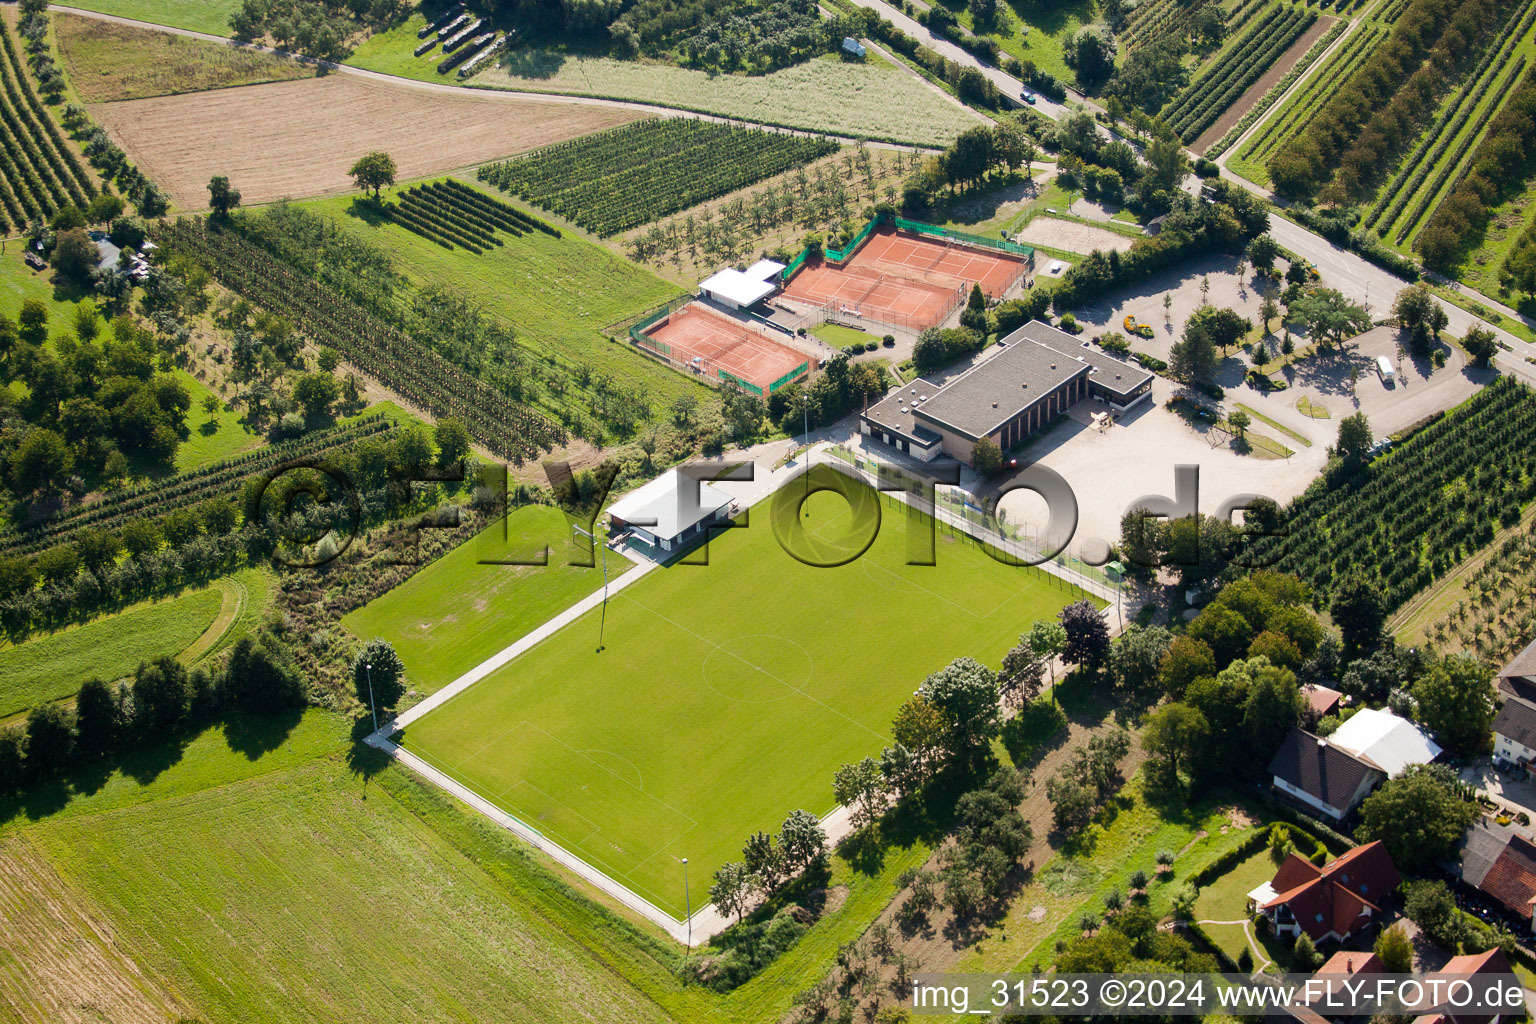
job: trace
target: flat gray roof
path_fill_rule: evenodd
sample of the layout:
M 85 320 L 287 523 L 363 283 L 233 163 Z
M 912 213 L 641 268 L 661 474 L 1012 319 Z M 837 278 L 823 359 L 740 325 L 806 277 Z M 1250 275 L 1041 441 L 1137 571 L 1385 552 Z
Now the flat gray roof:
M 931 420 L 974 439 L 987 435 L 1067 382 L 1089 372 L 1088 364 L 1022 335 L 1023 327 L 1003 341 L 1006 347 L 991 358 L 978 363 L 950 382 L 915 411 L 918 421 Z
M 907 383 L 897 386 L 887 396 L 864 412 L 865 419 L 910 439 L 919 439 L 925 442 L 937 439 L 937 435 L 924 428 L 918 433 L 919 429 L 915 422 L 912 410 L 916 403 L 937 393 L 942 385 L 924 378 L 917 378 Z
M 1088 363 L 1092 369 L 1091 380 L 1094 385 L 1122 396 L 1131 394 L 1148 382 L 1153 376 L 1152 372 L 1113 356 L 1089 342 L 1085 346 L 1083 341 L 1039 321 L 1031 321 L 1003 339 L 1009 345 L 1021 338 L 1026 338 Z

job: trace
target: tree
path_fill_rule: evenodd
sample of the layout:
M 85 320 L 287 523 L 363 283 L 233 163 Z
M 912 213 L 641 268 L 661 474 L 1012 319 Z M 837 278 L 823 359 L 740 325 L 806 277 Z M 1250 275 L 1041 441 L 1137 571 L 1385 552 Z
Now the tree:
M 210 194 L 210 208 L 217 218 L 227 218 L 232 210 L 241 204 L 241 193 L 232 186 L 227 176 L 218 175 L 211 178 L 207 187 Z
M 1109 627 L 1104 617 L 1090 601 L 1084 599 L 1062 607 L 1058 619 L 1067 637 L 1062 652 L 1062 658 L 1065 663 L 1096 668 L 1103 663 L 1110 650 Z
M 1169 698 L 1176 700 L 1182 697 L 1189 684 L 1200 678 L 1210 678 L 1216 676 L 1217 668 L 1214 652 L 1207 642 L 1187 636 L 1175 637 L 1159 664 L 1159 676 L 1163 691 Z
M 792 872 L 804 870 L 823 854 L 827 841 L 827 836 L 818 819 L 808 811 L 801 809 L 792 812 L 785 820 L 780 830 L 779 845 L 787 864 Z
M 1112 643 L 1109 658 L 1109 668 L 1118 686 L 1134 694 L 1148 690 L 1159 679 L 1159 667 L 1174 640 L 1172 633 L 1164 627 L 1132 624 Z
M 1361 306 L 1350 301 L 1336 289 L 1318 288 L 1296 298 L 1290 305 L 1290 315 L 1307 326 L 1309 335 L 1321 344 L 1337 343 L 1371 328 L 1371 320 L 1367 311 Z
M 745 865 L 739 862 L 728 862 L 717 869 L 709 892 L 713 905 L 724 914 L 734 914 L 739 924 L 746 909 L 750 902 L 755 883 Z
M 1063 772 L 1059 772 L 1046 783 L 1047 796 L 1052 804 L 1054 824 L 1057 830 L 1069 836 L 1086 826 L 1091 821 L 1095 803 L 1094 793 L 1085 785 Z
M 1491 330 L 1481 327 L 1474 327 L 1468 331 L 1463 340 L 1463 347 L 1472 358 L 1474 365 L 1480 368 L 1488 368 L 1498 348 L 1496 336 Z
M 88 282 L 100 259 L 99 251 L 94 241 L 82 229 L 71 229 L 58 234 L 51 260 L 52 265 L 65 279 L 80 284 Z
M 1021 707 L 1038 696 L 1042 677 L 1046 669 L 1044 662 L 1029 645 L 1026 637 L 1020 636 L 1020 642 L 1004 655 L 999 680 L 1000 691 Z
M 1478 815 L 1477 805 L 1463 795 L 1453 772 L 1443 765 L 1411 765 L 1399 777 L 1387 780 L 1361 804 L 1357 837 L 1362 841 L 1382 840 L 1397 867 L 1408 873 L 1428 870 L 1437 862 L 1451 855 L 1467 827 Z
M 1374 945 L 1374 952 L 1382 962 L 1384 973 L 1405 974 L 1412 972 L 1414 952 L 1412 942 L 1401 925 L 1395 924 L 1380 933 Z
M 1000 728 L 999 695 L 996 678 L 987 667 L 968 657 L 960 657 L 925 679 L 917 691 L 945 715 L 947 727 L 944 745 L 953 762 L 963 764 L 990 753 L 990 744 Z
M 75 707 L 78 750 L 83 757 L 92 758 L 105 754 L 116 746 L 123 726 L 121 706 L 112 688 L 98 678 L 84 682 L 77 694 Z
M 1107 27 L 1098 25 L 1088 25 L 1078 30 L 1069 41 L 1066 54 L 1067 62 L 1075 69 L 1078 82 L 1086 92 L 1097 92 L 1099 86 L 1114 72 L 1115 52 L 1114 40 Z
M 394 160 L 386 153 L 379 151 L 373 151 L 360 158 L 352 167 L 348 173 L 354 180 L 356 187 L 365 191 L 372 190 L 376 201 L 380 199 L 382 188 L 394 185 L 397 168 Z
M 1347 461 L 1362 462 L 1373 442 L 1371 429 L 1368 419 L 1362 411 L 1343 418 L 1340 422 L 1334 451 L 1339 457 Z
M 1386 620 L 1387 610 L 1383 602 L 1380 585 L 1357 572 L 1349 575 L 1336 590 L 1329 608 L 1330 615 L 1340 631 L 1349 658 L 1376 647 Z
M 1256 237 L 1248 244 L 1248 258 L 1254 267 L 1266 271 L 1273 269 L 1276 260 L 1281 254 L 1281 248 L 1278 242 L 1269 234 L 1263 234 Z
M 1251 419 L 1248 414 L 1240 409 L 1236 409 L 1228 417 L 1228 423 L 1236 433 L 1239 440 L 1244 440 L 1246 430 L 1251 424 Z
M 102 191 L 92 197 L 85 211 L 87 222 L 95 224 L 108 224 L 120 216 L 124 210 L 123 200 L 118 196 L 110 192 Z
M 305 689 L 301 678 L 270 636 L 255 637 L 248 634 L 236 641 L 227 663 L 224 688 L 229 700 L 241 710 L 260 713 L 303 705 L 305 698 Z
M 758 831 L 749 837 L 743 849 L 744 864 L 749 874 L 756 878 L 764 895 L 771 895 L 786 874 L 786 866 L 782 852 L 775 844 L 772 836 L 762 831 Z
M 355 692 L 359 701 L 366 706 L 387 711 L 394 708 L 405 694 L 405 666 L 390 642 L 377 637 L 365 643 L 354 658 L 351 666 Z
M 28 431 L 12 454 L 10 462 L 10 480 L 17 493 L 23 495 L 54 491 L 73 467 L 73 457 L 63 437 L 50 429 L 35 427 Z
M 47 325 L 49 317 L 49 307 L 37 298 L 28 298 L 23 300 L 17 315 L 17 325 L 20 338 L 30 344 L 40 346 L 47 340 Z
M 1160 761 L 1167 781 L 1177 783 L 1180 768 L 1193 762 L 1195 757 L 1208 741 L 1209 724 L 1201 712 L 1183 703 L 1173 702 L 1164 705 L 1150 715 L 1141 737 L 1141 745 L 1149 756 Z
M 329 417 L 340 394 L 340 387 L 333 375 L 324 371 L 319 371 L 301 375 L 293 385 L 293 397 L 303 408 L 307 419 L 311 421 L 320 421 Z
M 1152 196 L 1159 192 L 1173 193 L 1180 189 L 1190 170 L 1190 165 L 1182 145 L 1176 138 L 1161 137 L 1153 139 L 1143 152 L 1147 163 L 1142 182 L 1143 193 Z
M 133 705 L 134 726 L 141 735 L 152 737 L 163 736 L 181 727 L 187 720 L 190 708 L 190 686 L 186 668 L 173 657 L 164 656 L 152 662 L 140 664 L 135 674 L 131 689 Z
M 989 437 L 982 437 L 974 444 L 972 454 L 972 465 L 981 476 L 990 476 L 996 474 L 1003 466 L 1003 455 L 997 443 Z
M 856 831 L 872 825 L 884 810 L 886 799 L 883 778 L 878 761 L 871 757 L 867 757 L 861 761 L 842 765 L 833 775 L 833 794 L 837 803 L 850 809 L 851 821 Z
M 1191 383 L 1209 381 L 1214 374 L 1218 360 L 1216 347 L 1210 334 L 1192 317 L 1186 324 L 1180 341 L 1173 345 L 1169 360 L 1171 373 L 1179 379 Z
M 26 772 L 36 779 L 49 779 L 68 768 L 73 758 L 75 743 L 73 714 L 60 704 L 49 702 L 32 709 L 26 720 Z
M 1035 655 L 1050 666 L 1053 695 L 1054 701 L 1055 661 L 1065 649 L 1067 641 L 1066 631 L 1060 623 L 1047 620 L 1038 620 L 1025 635 L 1025 640 Z
M 471 442 L 467 428 L 459 420 L 446 418 L 439 421 L 435 428 L 434 438 L 438 451 L 437 460 L 440 468 L 447 469 L 457 466 L 470 454 Z
M 1421 281 L 1399 291 L 1396 296 L 1390 314 L 1403 327 L 1410 330 L 1422 324 L 1429 325 L 1436 319 L 1434 311 L 1442 309 L 1431 293 L 1427 283 Z
M 1264 329 L 1266 335 L 1270 333 L 1270 323 L 1279 313 L 1279 308 L 1272 296 L 1266 294 L 1261 302 L 1260 311 Z
M 1490 670 L 1474 654 L 1464 653 L 1445 657 L 1414 685 L 1413 694 L 1418 703 L 1418 718 L 1434 732 L 1441 744 L 1456 755 L 1472 755 L 1487 747 L 1496 711 Z
M 1461 913 L 1452 894 L 1443 881 L 1435 879 L 1411 882 L 1407 885 L 1404 900 L 1404 912 L 1432 941 L 1455 949 L 1465 930 Z
M 1293 947 L 1293 962 L 1296 968 L 1303 972 L 1310 972 L 1316 969 L 1323 961 L 1322 954 L 1318 952 L 1313 941 L 1307 933 L 1302 930 L 1298 935 Z

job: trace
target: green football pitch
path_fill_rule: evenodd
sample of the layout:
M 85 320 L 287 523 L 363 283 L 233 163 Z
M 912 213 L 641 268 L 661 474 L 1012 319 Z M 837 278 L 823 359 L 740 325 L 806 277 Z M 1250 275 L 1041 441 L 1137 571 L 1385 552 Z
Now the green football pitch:
M 758 829 L 772 831 L 797 807 L 822 815 L 833 807 L 830 779 L 837 766 L 881 751 L 895 710 L 929 673 L 966 654 L 995 666 L 1024 629 L 1085 594 L 1036 569 L 1003 564 L 970 539 L 938 531 L 931 565 L 906 565 L 933 521 L 881 499 L 882 521 L 867 551 L 837 568 L 806 565 L 781 547 L 767 510 L 778 498 L 751 509 L 748 527 L 725 531 L 709 542 L 706 565 L 672 564 L 615 593 L 606 612 L 605 649 L 598 651 L 599 613 L 596 609 L 411 725 L 398 737 L 405 747 L 679 919 L 685 910 L 685 856 L 695 907 L 703 904 L 713 870 L 738 856 L 744 837 Z M 869 531 L 839 495 L 821 492 L 788 518 L 806 531 L 793 549 L 852 553 Z

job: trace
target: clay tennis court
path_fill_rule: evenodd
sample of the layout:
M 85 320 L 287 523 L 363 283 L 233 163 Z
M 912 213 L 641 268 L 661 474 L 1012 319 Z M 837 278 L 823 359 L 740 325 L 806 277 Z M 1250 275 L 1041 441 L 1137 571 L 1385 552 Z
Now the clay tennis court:
M 887 230 L 874 233 L 846 263 L 839 265 L 825 262 L 803 268 L 782 291 L 785 298 L 828 308 L 832 312 L 921 329 L 941 323 L 963 300 L 973 283 L 993 297 L 999 297 L 1024 275 L 1028 265 L 1024 259 L 932 241 L 903 232 Z
M 846 266 L 927 280 L 946 289 L 977 284 L 991 297 L 998 298 L 1024 274 L 1028 264 L 1022 258 L 949 244 L 898 231 L 880 231 L 871 236 L 849 261 Z
M 729 317 L 715 312 L 698 303 L 689 303 L 644 332 L 656 344 L 653 349 L 671 361 L 716 381 L 721 380 L 720 371 L 753 385 L 766 394 L 776 381 L 809 362 L 806 355 L 776 341 Z

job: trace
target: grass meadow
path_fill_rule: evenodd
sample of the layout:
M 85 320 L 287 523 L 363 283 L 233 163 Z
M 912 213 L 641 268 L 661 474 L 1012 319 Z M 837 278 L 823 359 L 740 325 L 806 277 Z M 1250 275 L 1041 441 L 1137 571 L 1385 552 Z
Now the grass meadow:
M 89 102 L 107 102 L 311 77 L 315 70 L 288 59 L 262 52 L 84 17 L 61 15 L 55 21 L 58 44 L 78 94 Z
M 125 611 L 27 640 L 19 645 L 0 649 L 0 719 L 40 704 L 72 695 L 84 681 L 94 677 L 110 681 L 132 673 L 141 661 L 164 655 L 178 655 L 206 632 L 218 616 L 226 598 L 223 586 L 215 585 L 168 599 L 137 605 Z
M 571 520 L 556 507 L 528 506 L 510 511 L 505 523 L 497 522 L 380 597 L 344 616 L 342 625 L 363 640 L 378 636 L 389 638 L 402 658 L 412 687 L 431 694 L 603 585 L 601 565 L 590 568 L 568 564 L 586 553 L 572 543 Z M 635 566 L 626 557 L 609 555 L 609 578 L 613 580 Z M 533 561 L 549 546 L 548 565 L 482 564 L 482 560 Z
M 124 18 L 226 37 L 230 36 L 229 17 L 241 7 L 241 0 L 80 0 L 68 6 Z
M 520 48 L 472 80 L 475 87 L 585 95 L 650 103 L 773 125 L 848 137 L 937 146 L 948 145 L 962 131 L 984 121 L 924 81 L 879 59 L 865 64 L 843 62 L 830 55 L 764 75 L 721 75 L 664 64 L 567 55 Z
M 780 547 L 769 506 L 789 497 L 788 529 L 801 521 L 792 504 L 800 496 L 786 492 L 751 511 L 752 526 L 725 532 L 708 545 L 707 565 L 673 564 L 615 594 L 607 610 L 605 649 L 598 651 L 599 610 L 587 615 L 404 730 L 403 744 L 656 904 L 681 918 L 685 908 L 682 857 L 689 857 L 693 879 L 705 879 L 756 829 L 774 829 L 792 809 L 824 814 L 832 808 L 831 774 L 838 765 L 879 752 L 897 706 L 924 677 L 962 653 L 996 666 L 1022 630 L 1083 594 L 1032 568 L 1003 566 L 970 540 L 940 532 L 936 541 L 936 565 L 906 565 L 931 520 L 888 507 L 872 547 L 838 568 L 821 568 L 797 560 Z M 860 523 L 840 496 L 816 492 L 807 503 L 804 532 L 794 550 L 822 552 L 817 561 L 847 560 L 878 501 L 859 493 Z
M 398 269 L 419 286 L 441 285 L 453 288 L 480 302 L 485 312 L 514 328 L 521 343 L 568 367 L 583 362 L 625 384 L 642 384 L 652 392 L 658 412 L 682 393 L 698 394 L 699 386 L 683 375 L 630 351 L 625 333 L 617 332 L 620 342 L 609 342 L 602 329 L 657 306 L 677 294 L 677 287 L 569 230 L 559 240 L 538 231 L 505 240 L 504 245 L 477 256 L 463 249 L 448 250 L 379 216 L 373 208 L 344 196 L 303 204 L 391 253 Z M 479 189 L 470 175 L 460 179 Z

